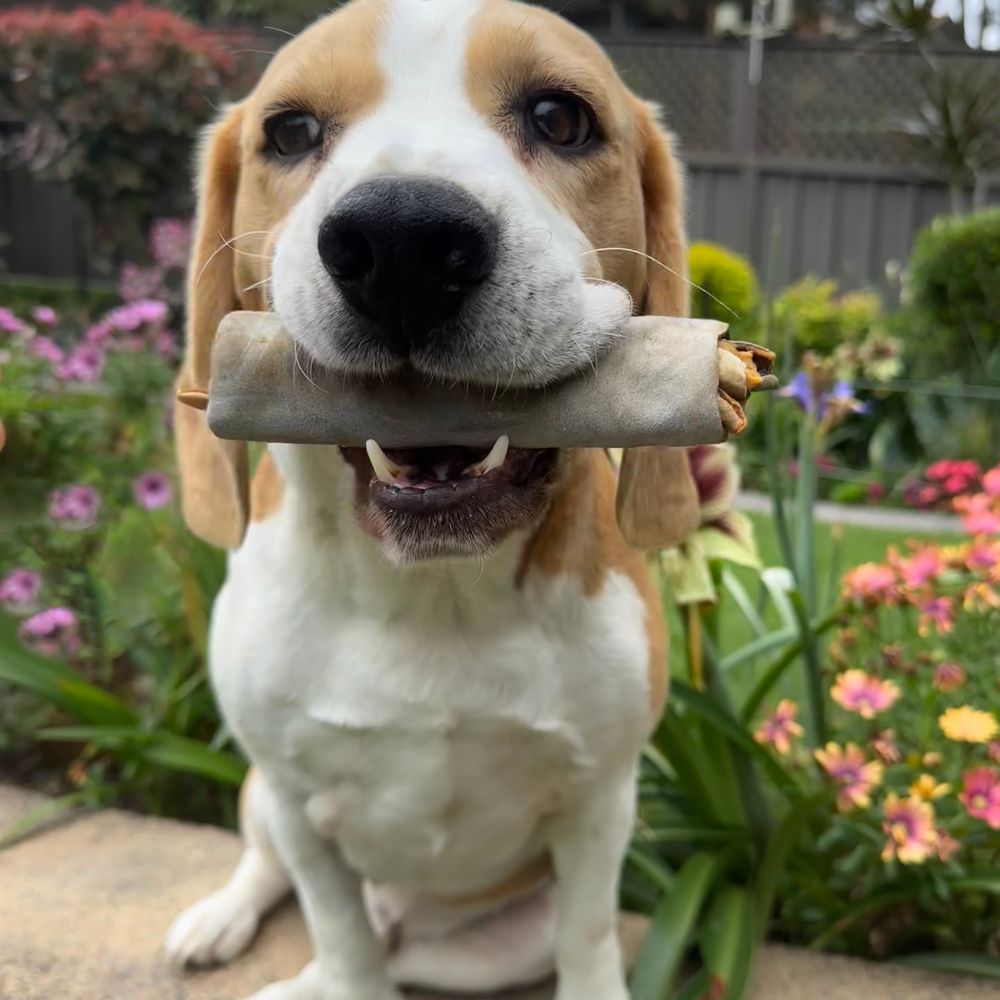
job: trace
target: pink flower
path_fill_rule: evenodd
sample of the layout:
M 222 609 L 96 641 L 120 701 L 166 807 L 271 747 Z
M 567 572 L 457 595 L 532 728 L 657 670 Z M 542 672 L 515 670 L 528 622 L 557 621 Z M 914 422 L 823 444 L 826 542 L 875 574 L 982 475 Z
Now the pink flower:
M 80 530 L 91 527 L 96 521 L 100 506 L 100 495 L 93 487 L 82 485 L 73 485 L 61 490 L 56 490 L 51 493 L 49 499 L 49 517 L 62 527 L 71 529 Z
M 940 860 L 947 863 L 961 848 L 961 843 L 953 837 L 944 829 L 939 827 L 936 832 L 937 834 L 937 844 L 936 851 Z
M 823 749 L 814 751 L 816 760 L 838 787 L 837 804 L 840 812 L 848 812 L 855 808 L 864 808 L 871 804 L 870 792 L 881 783 L 884 770 L 883 765 L 876 761 L 866 762 L 863 753 L 856 743 L 848 743 L 843 749 L 836 742 L 828 742 Z
M 956 476 L 969 480 L 977 478 L 980 473 L 980 468 L 976 462 L 969 460 L 941 460 L 928 467 L 925 474 L 927 479 L 933 481 L 941 481 Z
M 104 318 L 104 322 L 108 323 L 113 328 L 123 332 L 134 332 L 146 325 L 158 325 L 166 319 L 169 310 L 167 303 L 156 300 L 139 300 L 119 307 L 108 313 Z
M 105 321 L 100 321 L 90 326 L 86 331 L 84 335 L 84 342 L 100 347 L 104 347 L 111 338 L 113 333 L 113 329 L 109 323 Z
M 937 850 L 938 840 L 934 811 L 932 805 L 913 795 L 902 800 L 893 792 L 886 796 L 884 811 L 883 830 L 888 838 L 882 853 L 883 860 L 897 859 L 904 864 L 924 863 Z
M 929 636 L 932 626 L 939 635 L 949 634 L 954 628 L 953 614 L 954 610 L 954 602 L 952 598 L 943 596 L 937 597 L 932 594 L 928 594 L 917 598 L 913 602 L 920 612 L 920 617 L 918 621 L 918 633 L 923 637 Z
M 971 572 L 984 572 L 988 577 L 1000 579 L 1000 542 L 983 539 L 976 539 L 969 547 L 966 554 L 965 564 Z
M 177 343 L 174 334 L 168 330 L 159 330 L 154 334 L 153 341 L 154 349 L 159 356 L 166 358 L 171 358 L 175 356 L 177 352 Z
M 31 315 L 34 320 L 41 325 L 51 327 L 57 325 L 59 320 L 58 314 L 51 307 L 45 306 L 36 306 L 31 311 Z
M 897 582 L 895 573 L 889 566 L 875 563 L 864 563 L 844 575 L 842 583 L 843 595 L 846 599 L 856 603 L 866 603 L 870 604 L 891 603 L 895 602 L 897 591 Z
M 186 267 L 191 239 L 191 229 L 187 222 L 172 217 L 155 220 L 150 229 L 149 238 L 152 255 L 157 264 L 166 269 L 178 269 Z
M 871 745 L 877 757 L 885 763 L 890 765 L 902 761 L 902 754 L 896 741 L 896 734 L 894 730 L 888 729 L 879 733 L 872 741 Z
M 774 712 L 758 729 L 754 734 L 755 740 L 759 743 L 772 746 L 782 755 L 787 755 L 791 749 L 792 740 L 799 737 L 803 734 L 803 727 L 795 721 L 798 709 L 796 703 L 789 699 L 784 699 L 778 705 Z
M 64 357 L 64 352 L 51 338 L 44 336 L 36 336 L 27 341 L 27 349 L 30 354 L 55 364 L 60 363 Z
M 972 818 L 983 819 L 992 829 L 1000 829 L 1000 774 L 989 768 L 978 768 L 966 772 L 963 777 L 963 790 L 958 797 Z
M 80 642 L 77 632 L 77 618 L 71 610 L 63 607 L 56 607 L 36 614 L 24 621 L 19 630 L 19 636 L 23 642 L 38 652 L 48 656 L 55 656 L 66 653 L 73 653 L 79 648 Z
M 973 496 L 959 497 L 953 501 L 954 508 L 961 516 L 964 530 L 973 535 L 986 535 L 1000 533 L 1000 516 L 991 507 L 993 498 L 984 494 L 978 494 Z
M 133 492 L 138 503 L 147 510 L 153 510 L 161 508 L 169 504 L 171 500 L 172 490 L 170 480 L 165 474 L 151 470 L 139 476 L 133 483 Z
M 985 473 L 982 478 L 982 487 L 985 493 L 991 497 L 1000 497 L 1000 464 Z
M 134 264 L 128 263 L 122 266 L 119 276 L 119 294 L 124 302 L 131 303 L 140 300 L 153 298 L 157 296 L 163 287 L 163 272 L 159 267 L 147 268 L 141 268 Z
M 991 740 L 987 747 L 987 752 L 990 760 L 1000 765 L 1000 740 Z
M 936 669 L 933 680 L 933 686 L 943 693 L 953 691 L 961 687 L 966 682 L 966 673 L 959 663 L 950 662 L 942 664 Z
M 867 498 L 870 502 L 877 502 L 883 500 L 887 493 L 886 487 L 881 483 L 877 482 L 873 482 L 868 485 L 866 490 Z
M 75 381 L 85 383 L 93 383 L 99 380 L 105 364 L 105 353 L 101 348 L 91 343 L 84 342 L 77 345 L 55 372 L 56 378 L 65 381 Z
M 901 692 L 898 686 L 892 681 L 883 681 L 858 669 L 853 669 L 838 674 L 831 692 L 832 699 L 844 709 L 859 714 L 862 718 L 871 719 L 877 714 L 890 708 L 900 696 Z
M 939 576 L 946 568 L 940 553 L 935 547 L 927 547 L 918 551 L 910 558 L 899 560 L 897 567 L 900 576 L 906 586 L 915 589 L 922 587 Z
M 0 583 L 0 602 L 7 611 L 14 614 L 27 614 L 33 611 L 41 588 L 42 580 L 39 574 L 24 568 L 18 568 L 5 577 Z
M 24 325 L 20 319 L 10 310 L 6 308 L 0 308 L 0 332 L 9 333 L 16 333 L 20 332 L 24 329 Z

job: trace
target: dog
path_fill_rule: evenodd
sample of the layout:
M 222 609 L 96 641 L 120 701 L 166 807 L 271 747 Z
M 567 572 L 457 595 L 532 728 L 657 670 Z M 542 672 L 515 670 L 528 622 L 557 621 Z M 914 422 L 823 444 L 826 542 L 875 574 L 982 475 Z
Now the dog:
M 505 990 L 557 976 L 557 1000 L 626 1000 L 628 994 L 617 932 L 619 873 L 633 828 L 638 760 L 667 695 L 666 637 L 660 599 L 642 553 L 625 544 L 615 516 L 639 517 L 687 473 L 683 451 L 638 448 L 623 457 L 640 489 L 616 498 L 616 470 L 605 451 L 509 449 L 505 438 L 471 448 L 392 449 L 270 445 L 248 486 L 247 446 L 213 438 L 201 412 L 179 406 L 175 420 L 185 517 L 199 536 L 233 551 L 211 621 L 212 684 L 227 724 L 253 764 L 240 801 L 245 853 L 227 885 L 176 918 L 166 948 L 176 963 L 225 963 L 247 947 L 265 913 L 293 889 L 305 913 L 316 956 L 297 978 L 257 992 L 253 1000 L 399 1000 L 403 987 L 472 993 Z M 552 12 L 507 0 L 353 0 L 283 46 L 249 97 L 227 109 L 209 130 L 201 154 L 182 390 L 208 386 L 212 337 L 222 317 L 234 309 L 274 309 L 296 342 L 303 379 L 314 365 L 378 378 L 407 367 L 435 379 L 494 387 L 543 385 L 585 363 L 613 337 L 605 320 L 629 297 L 635 312 L 681 316 L 686 308 L 682 180 L 671 142 L 653 107 L 632 94 L 597 43 Z

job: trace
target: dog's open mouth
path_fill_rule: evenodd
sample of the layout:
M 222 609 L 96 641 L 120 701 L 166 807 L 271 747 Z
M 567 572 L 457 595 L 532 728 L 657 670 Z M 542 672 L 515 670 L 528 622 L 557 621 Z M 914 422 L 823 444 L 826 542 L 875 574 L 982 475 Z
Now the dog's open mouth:
M 363 522 L 384 541 L 392 541 L 405 556 L 416 558 L 439 554 L 470 554 L 483 552 L 518 527 L 525 527 L 539 517 L 546 503 L 547 487 L 558 464 L 559 449 L 512 448 L 504 435 L 493 444 L 477 448 L 454 446 L 396 449 L 383 447 L 371 440 L 365 448 L 345 447 L 340 450 L 356 474 L 356 502 Z

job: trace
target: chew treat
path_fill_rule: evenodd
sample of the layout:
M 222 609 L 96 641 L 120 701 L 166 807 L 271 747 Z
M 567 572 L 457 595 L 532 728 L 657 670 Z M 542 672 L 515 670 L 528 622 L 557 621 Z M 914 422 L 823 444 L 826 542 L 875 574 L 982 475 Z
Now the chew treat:
M 536 389 L 519 389 L 498 393 L 491 387 L 445 385 L 412 372 L 379 379 L 344 375 L 320 369 L 299 354 L 275 313 L 233 312 L 221 322 L 213 348 L 211 383 L 206 392 L 186 391 L 179 401 L 202 409 L 207 404 L 209 426 L 219 438 L 255 441 L 363 446 L 370 438 L 391 449 L 451 445 L 477 446 L 506 434 L 512 446 L 523 448 L 673 446 L 718 442 L 745 429 L 744 403 L 752 390 L 771 387 L 773 355 L 762 348 L 725 341 L 726 325 L 716 321 L 647 317 L 630 319 L 624 335 L 589 367 L 558 383 Z

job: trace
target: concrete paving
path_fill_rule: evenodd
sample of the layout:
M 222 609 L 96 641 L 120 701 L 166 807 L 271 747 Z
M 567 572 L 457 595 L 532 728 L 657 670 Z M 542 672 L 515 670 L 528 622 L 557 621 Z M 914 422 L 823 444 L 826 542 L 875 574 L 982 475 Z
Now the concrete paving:
M 297 907 L 288 903 L 266 923 L 250 951 L 228 968 L 182 974 L 168 967 L 161 950 L 166 929 L 177 912 L 221 884 L 239 855 L 238 838 L 224 831 L 112 811 L 72 816 L 0 853 L 0 1000 L 240 1000 L 268 983 L 294 974 L 309 958 L 309 948 Z M 889 1000 L 1000 1000 L 1000 985 L 975 979 L 930 975 L 908 969 L 769 946 L 762 954 L 749 1000 Z M 0 833 L 44 799 L 0 785 Z M 516 1000 L 551 1000 L 551 987 L 517 995 Z M 630 922 L 625 929 L 630 948 L 637 940 L 637 925 Z

